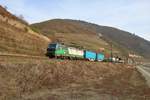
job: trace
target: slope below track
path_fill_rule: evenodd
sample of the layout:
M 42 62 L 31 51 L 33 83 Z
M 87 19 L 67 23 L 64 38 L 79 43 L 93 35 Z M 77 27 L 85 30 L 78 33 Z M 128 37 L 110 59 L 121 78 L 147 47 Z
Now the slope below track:
M 147 85 L 145 80 L 137 70 L 134 66 L 125 65 L 121 64 L 115 64 L 98 62 L 78 61 L 61 60 L 53 59 L 28 59 L 24 58 L 20 59 L 19 57 L 10 57 L 7 59 L 5 58 L 0 64 L 0 99 L 2 100 L 6 99 L 7 100 L 60 100 L 149 100 L 148 97 L 150 97 L 150 90 Z

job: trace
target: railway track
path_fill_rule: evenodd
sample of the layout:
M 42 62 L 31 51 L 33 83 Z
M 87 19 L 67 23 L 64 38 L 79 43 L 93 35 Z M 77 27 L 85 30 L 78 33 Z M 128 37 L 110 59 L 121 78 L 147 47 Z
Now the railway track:
M 23 58 L 27 58 L 40 59 L 49 59 L 47 57 L 41 56 L 33 56 L 29 55 L 17 54 L 0 54 L 0 58 L 7 57 L 15 57 L 19 58 L 17 57 L 21 58 L 19 57 Z

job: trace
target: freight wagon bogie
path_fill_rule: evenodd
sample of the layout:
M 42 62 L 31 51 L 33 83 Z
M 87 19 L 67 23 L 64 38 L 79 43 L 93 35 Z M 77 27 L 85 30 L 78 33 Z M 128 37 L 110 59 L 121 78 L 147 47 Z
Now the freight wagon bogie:
M 90 61 L 95 61 L 95 59 L 87 59 Z
M 98 62 L 102 62 L 104 60 L 97 60 Z

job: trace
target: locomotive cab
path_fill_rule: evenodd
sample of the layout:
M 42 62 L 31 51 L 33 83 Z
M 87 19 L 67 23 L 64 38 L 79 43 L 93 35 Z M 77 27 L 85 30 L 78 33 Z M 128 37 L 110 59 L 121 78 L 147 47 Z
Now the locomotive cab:
M 49 58 L 55 57 L 55 52 L 58 46 L 58 44 L 56 43 L 50 43 L 48 46 L 46 56 L 51 57 Z

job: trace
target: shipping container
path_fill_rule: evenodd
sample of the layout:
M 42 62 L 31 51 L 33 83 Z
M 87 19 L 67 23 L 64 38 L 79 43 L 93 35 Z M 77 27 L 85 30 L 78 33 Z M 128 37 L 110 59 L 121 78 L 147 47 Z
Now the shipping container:
M 104 54 L 100 53 L 97 53 L 97 55 L 96 60 L 99 61 L 103 61 L 105 57 Z
M 84 58 L 91 61 L 95 61 L 96 59 L 96 53 L 94 52 L 85 50 L 84 53 Z
M 68 47 L 68 52 L 71 57 L 82 58 L 84 58 L 84 51 L 76 48 L 70 47 Z

